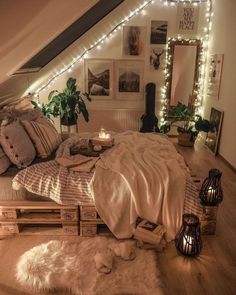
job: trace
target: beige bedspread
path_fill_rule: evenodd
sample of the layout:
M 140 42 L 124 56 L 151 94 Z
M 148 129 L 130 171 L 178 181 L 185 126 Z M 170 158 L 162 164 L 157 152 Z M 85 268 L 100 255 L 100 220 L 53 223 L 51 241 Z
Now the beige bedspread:
M 50 199 L 44 196 L 38 195 L 28 191 L 23 187 L 19 190 L 15 191 L 12 187 L 12 181 L 17 174 L 22 170 L 13 165 L 12 164 L 6 172 L 0 175 L 0 202 L 3 201 L 24 201 L 28 200 L 33 201 L 31 200 L 40 201 L 50 201 Z M 41 160 L 42 159 L 35 159 L 34 163 L 38 163 L 44 161 L 45 161 L 45 159 Z M 53 154 L 52 157 L 53 159 Z
M 95 205 L 101 217 L 105 222 L 113 233 L 118 238 L 127 238 L 132 236 L 137 216 L 155 223 L 158 222 L 164 224 L 167 229 L 167 235 L 169 239 L 173 239 L 181 224 L 185 195 L 187 168 L 181 155 L 178 154 L 172 143 L 164 135 L 150 134 L 143 134 L 136 132 L 126 132 L 115 136 L 116 146 L 111 149 L 102 155 L 100 161 L 97 162 L 96 169 L 91 184 L 91 191 L 95 201 Z

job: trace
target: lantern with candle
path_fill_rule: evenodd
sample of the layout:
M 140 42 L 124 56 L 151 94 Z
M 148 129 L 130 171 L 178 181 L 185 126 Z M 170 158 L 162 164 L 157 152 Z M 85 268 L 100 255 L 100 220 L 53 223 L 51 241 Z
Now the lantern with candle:
M 202 204 L 208 206 L 215 206 L 222 202 L 223 198 L 223 192 L 221 186 L 221 177 L 222 173 L 217 169 L 211 169 L 208 176 L 204 181 L 201 187 L 199 194 L 200 199 Z
M 186 256 L 196 256 L 200 253 L 202 245 L 201 241 L 200 230 L 200 226 L 199 219 L 196 215 L 187 213 L 183 215 L 182 220 L 182 225 L 179 231 L 176 236 L 175 243 L 176 249 L 182 254 Z

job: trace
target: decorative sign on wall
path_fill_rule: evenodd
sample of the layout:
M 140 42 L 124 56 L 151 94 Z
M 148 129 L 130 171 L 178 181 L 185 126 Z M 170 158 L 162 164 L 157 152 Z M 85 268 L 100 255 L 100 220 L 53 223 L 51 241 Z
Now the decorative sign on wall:
M 196 34 L 198 30 L 199 9 L 199 7 L 198 6 L 194 6 L 190 4 L 185 4 L 187 3 L 183 4 L 178 4 L 177 21 L 177 33 L 182 34 Z
M 144 56 L 145 51 L 146 37 L 146 27 L 136 26 L 124 26 L 123 29 L 123 55 L 126 56 L 136 56 L 134 57 L 141 56 L 139 57 Z
M 207 94 L 218 99 L 219 97 L 220 87 L 222 72 L 223 61 L 224 55 L 222 54 L 215 54 L 210 56 L 209 72 L 208 85 L 208 89 Z
M 143 76 L 144 62 L 141 60 L 118 60 L 115 62 L 116 76 L 116 98 L 119 99 L 142 99 L 143 97 Z
M 151 30 L 150 43 L 153 44 L 166 44 L 167 34 L 167 30 L 168 22 L 166 21 L 151 21 Z
M 151 45 L 150 48 L 150 69 L 153 70 L 164 70 L 165 68 L 165 62 L 166 52 L 165 45 Z
M 84 67 L 85 69 L 85 90 L 90 93 L 93 98 L 104 99 L 112 99 L 112 95 L 113 71 L 113 60 L 107 59 L 85 59 Z
M 214 154 L 217 154 L 218 150 L 220 135 L 223 117 L 223 111 L 215 109 L 216 108 L 211 108 L 210 118 L 209 121 L 213 124 L 214 128 L 209 132 L 208 133 L 206 139 L 206 145 L 211 149 Z

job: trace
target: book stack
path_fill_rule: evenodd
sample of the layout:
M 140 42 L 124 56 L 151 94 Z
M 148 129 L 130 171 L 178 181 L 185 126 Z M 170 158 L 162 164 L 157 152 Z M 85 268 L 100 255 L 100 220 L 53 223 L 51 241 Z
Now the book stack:
M 163 225 L 159 224 L 159 225 L 148 221 L 146 220 L 141 220 L 143 221 L 139 222 L 135 230 L 134 234 L 134 238 L 138 240 L 142 241 L 146 243 L 157 245 L 159 246 L 160 245 L 164 235 L 166 231 L 166 229 Z
M 103 147 L 104 148 L 112 147 L 114 144 L 114 138 L 108 137 L 110 138 L 102 138 L 98 137 L 95 137 L 91 138 L 91 141 L 93 145 L 99 145 Z

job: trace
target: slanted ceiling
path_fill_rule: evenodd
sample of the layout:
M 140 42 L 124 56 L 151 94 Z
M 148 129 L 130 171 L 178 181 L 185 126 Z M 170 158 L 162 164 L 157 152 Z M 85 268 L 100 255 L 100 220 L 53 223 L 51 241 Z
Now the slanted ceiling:
M 5 0 L 0 0 L 0 98 L 0 108 L 5 105 L 19 98 L 36 77 L 38 78 L 40 73 L 33 73 L 33 71 L 41 69 L 72 43 L 78 39 L 100 20 L 125 0 L 91 0 L 87 1 L 83 0 L 43 0 L 37 1 L 27 0 L 13 1 Z M 23 73 L 15 75 L 18 71 Z
M 41 1 L 33 0 L 0 0 L 0 84 L 1 84 L 8 79 L 16 71 L 32 58 L 74 22 L 79 18 L 98 2 L 98 0 L 92 0 L 88 1 L 80 0 L 39 0 Z
M 39 70 L 43 67 L 59 54 L 66 48 L 79 38 L 85 33 L 93 26 L 114 9 L 121 3 L 125 0 L 101 0 L 97 3 L 85 13 L 58 36 L 53 40 L 38 53 L 22 66 L 14 74 L 29 72 L 34 72 Z

